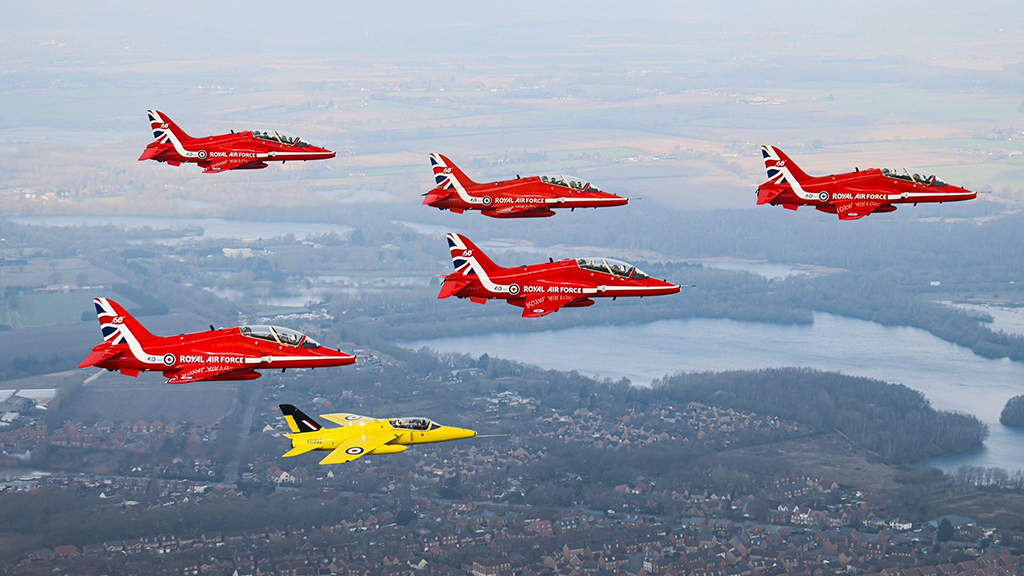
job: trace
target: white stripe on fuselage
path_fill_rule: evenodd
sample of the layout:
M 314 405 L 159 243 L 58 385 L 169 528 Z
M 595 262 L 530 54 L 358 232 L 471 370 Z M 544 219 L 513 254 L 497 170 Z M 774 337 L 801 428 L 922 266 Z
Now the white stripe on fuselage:
M 454 189 L 461 200 L 469 204 L 483 204 L 483 198 L 479 198 L 469 195 L 466 191 L 464 187 L 454 175 L 453 171 L 453 167 L 448 166 L 439 155 L 432 154 L 431 156 L 440 167 L 450 170 L 442 173 L 445 177 L 447 182 L 451 184 Z
M 802 188 L 798 180 L 792 175 L 787 166 L 783 163 L 780 167 L 777 163 L 776 167 L 780 170 L 782 177 L 791 188 L 796 195 L 802 199 L 807 200 L 815 200 L 818 198 L 818 194 L 807 192 Z
M 559 198 L 547 199 L 544 201 L 547 203 L 563 203 L 586 202 L 612 202 L 620 200 L 620 198 L 612 198 L 592 197 L 582 198 L 560 197 Z
M 126 324 L 122 323 L 109 323 L 105 324 L 101 323 L 101 328 L 106 327 L 111 327 L 115 328 L 116 332 L 106 339 L 116 342 L 119 337 L 124 339 L 134 357 L 139 361 L 145 364 L 159 364 L 163 365 L 162 357 L 151 353 L 145 350 L 137 339 L 132 333 Z M 121 316 L 115 311 L 106 298 L 97 298 L 104 310 L 104 315 L 108 315 L 116 319 Z
M 208 155 L 205 159 L 200 157 L 198 152 L 189 151 L 183 145 L 170 128 L 168 127 L 165 131 L 167 137 L 172 144 L 176 152 L 182 157 L 207 161 L 211 161 L 221 160 L 222 158 L 211 159 Z M 268 152 L 262 153 L 256 152 L 252 158 L 245 158 L 246 160 L 257 161 L 272 159 L 283 156 L 287 157 L 308 155 L 311 153 L 301 152 L 274 151 L 272 154 Z M 228 160 L 234 158 L 224 158 Z
M 338 360 L 338 357 L 322 356 L 263 356 L 261 357 L 244 358 L 244 362 L 248 364 L 271 363 L 277 361 L 307 361 L 312 362 Z

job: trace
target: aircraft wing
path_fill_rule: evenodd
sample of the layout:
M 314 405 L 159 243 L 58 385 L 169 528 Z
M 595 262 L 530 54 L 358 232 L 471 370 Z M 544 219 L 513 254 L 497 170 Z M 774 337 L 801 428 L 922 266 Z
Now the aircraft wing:
M 835 203 L 836 213 L 840 220 L 856 220 L 867 216 L 880 207 L 890 203 L 883 201 L 856 200 L 858 201 Z
M 546 217 L 553 216 L 554 212 L 547 206 L 539 204 L 525 204 L 523 205 L 504 205 L 484 211 L 485 215 L 499 218 L 518 217 Z
M 229 158 L 211 162 L 204 166 L 203 173 L 217 173 L 235 169 L 250 164 L 254 165 L 252 167 L 264 168 L 267 166 L 260 161 L 249 158 Z
M 525 318 L 541 317 L 556 312 L 562 307 L 579 298 L 581 296 L 569 294 L 552 294 L 548 295 L 539 295 L 526 298 L 524 305 L 523 316 Z
M 321 461 L 319 465 L 327 465 L 347 463 L 363 456 L 377 448 L 397 438 L 400 434 L 392 432 L 379 431 L 378 432 L 355 437 L 348 439 Z
M 343 413 L 334 413 L 330 414 L 321 414 L 320 417 L 333 423 L 343 426 L 359 425 L 360 423 L 367 424 L 374 421 L 376 419 L 355 414 Z
M 519 214 L 545 208 L 545 206 L 538 204 L 522 204 L 520 205 L 503 205 L 489 210 L 495 214 L 508 215 Z
M 164 376 L 168 378 L 166 384 L 180 384 L 216 380 L 247 380 L 259 378 L 260 374 L 250 367 L 241 367 L 236 364 L 232 365 L 204 365 L 190 370 L 175 372 L 164 372 Z

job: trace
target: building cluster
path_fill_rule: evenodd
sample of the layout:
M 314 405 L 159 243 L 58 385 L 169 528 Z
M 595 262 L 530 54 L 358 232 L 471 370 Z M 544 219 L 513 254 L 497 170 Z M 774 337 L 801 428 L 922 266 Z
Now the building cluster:
M 215 422 L 207 420 L 198 420 L 188 424 L 184 423 L 140 420 L 135 422 L 125 421 L 119 424 L 109 421 L 101 421 L 89 424 L 79 420 L 67 421 L 62 427 L 51 432 L 48 441 L 51 446 L 109 450 L 118 450 L 125 449 L 136 452 L 148 452 L 169 438 L 181 437 L 189 444 L 198 444 L 215 440 L 217 432 Z
M 75 573 L 80 575 L 138 573 L 161 575 L 263 575 L 426 576 L 431 574 L 485 576 L 812 576 L 852 574 L 879 576 L 1021 576 L 1024 572 L 1024 557 L 1011 553 L 1024 542 L 1022 534 L 980 527 L 970 518 L 947 517 L 954 526 L 953 540 L 939 542 L 937 527 L 941 518 L 901 533 L 886 527 L 876 532 L 850 528 L 820 529 L 704 517 L 669 520 L 599 514 L 581 509 L 564 509 L 545 512 L 527 507 L 494 507 L 416 499 L 397 502 L 389 498 L 354 495 L 332 499 L 339 518 L 319 525 L 282 524 L 241 531 L 142 535 L 123 540 L 59 546 L 35 551 L 8 572 L 12 574 Z
M 218 423 L 210 420 L 199 420 L 189 423 L 168 422 L 139 420 L 135 422 L 129 421 L 118 423 L 107 421 L 88 423 L 78 419 L 65 422 L 61 427 L 50 430 L 44 418 L 30 420 L 25 426 L 0 433 L 0 450 L 15 452 L 35 449 L 42 445 L 101 450 L 115 450 L 146 451 L 170 438 L 180 438 L 189 444 L 199 444 L 216 440 Z
M 807 433 L 807 428 L 793 421 L 693 402 L 682 407 L 665 403 L 656 404 L 645 410 L 635 409 L 620 417 L 604 418 L 599 410 L 578 409 L 571 413 L 561 414 L 555 413 L 539 419 L 541 425 L 534 428 L 532 433 L 542 436 L 554 436 L 571 439 L 600 448 L 616 450 L 640 447 L 659 442 L 678 442 L 686 444 L 713 444 L 727 447 L 743 440 L 757 438 L 761 440 L 780 439 L 785 436 Z
M 795 422 L 694 402 L 683 405 L 664 402 L 620 412 L 584 407 L 546 411 L 537 400 L 516 392 L 499 392 L 473 400 L 484 405 L 495 427 L 512 421 L 516 433 L 507 438 L 417 447 L 398 458 L 365 458 L 344 467 L 319 467 L 314 458 L 280 459 L 286 445 L 284 421 L 273 410 L 263 416 L 261 448 L 280 445 L 280 452 L 247 454 L 238 485 L 160 478 L 166 473 L 183 479 L 188 467 L 213 473 L 224 464 L 204 459 L 184 459 L 182 469 L 146 468 L 102 474 L 55 474 L 7 481 L 0 491 L 70 490 L 94 497 L 103 514 L 132 516 L 153 509 L 238 511 L 240 517 L 269 492 L 283 493 L 296 507 L 315 503 L 332 511 L 330 521 L 312 523 L 301 515 L 280 519 L 284 524 L 217 532 L 191 526 L 180 533 L 161 532 L 108 542 L 54 542 L 7 569 L 10 574 L 35 574 L 280 575 L 423 576 L 430 574 L 486 576 L 824 576 L 828 574 L 870 574 L 882 576 L 1024 576 L 1022 559 L 1009 553 L 1024 547 L 1024 539 L 1017 533 L 980 527 L 969 518 L 949 517 L 954 533 L 939 543 L 938 522 L 917 526 L 888 515 L 882 493 L 861 493 L 827 478 L 797 474 L 734 473 L 729 484 L 692 485 L 669 478 L 637 474 L 616 487 L 587 484 L 592 480 L 553 465 L 556 442 L 565 442 L 620 459 L 624 451 L 666 442 L 716 449 L 804 435 L 808 431 Z M 24 450 L 39 445 L 61 448 L 61 453 L 104 454 L 157 450 L 169 440 L 202 446 L 215 438 L 218 423 L 96 422 L 68 421 L 51 430 L 42 419 L 0 435 L 4 449 Z M 563 503 L 533 506 L 529 487 L 571 494 Z M 318 398 L 307 403 L 313 414 L 337 411 L 330 399 Z M 340 401 L 347 406 L 361 404 L 350 392 Z

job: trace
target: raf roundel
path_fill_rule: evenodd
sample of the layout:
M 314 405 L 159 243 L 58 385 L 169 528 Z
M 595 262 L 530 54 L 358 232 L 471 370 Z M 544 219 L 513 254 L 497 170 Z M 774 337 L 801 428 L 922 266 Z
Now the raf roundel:
M 489 206 L 492 204 L 493 200 L 491 196 L 488 195 L 483 197 L 482 202 L 484 206 Z
M 198 155 L 199 159 L 206 159 L 208 155 L 207 151 L 205 150 L 199 150 Z
M 347 420 L 357 420 L 361 418 L 361 416 L 357 415 L 349 415 L 344 418 Z
M 512 295 L 517 295 L 520 293 L 521 289 L 519 285 L 517 284 L 511 284 L 509 287 L 509 293 Z
M 173 366 L 176 362 L 176 358 L 174 354 L 169 353 L 164 355 L 162 360 L 165 365 L 169 366 Z
M 824 191 L 819 194 L 819 200 L 822 202 L 828 202 L 829 198 L 829 193 Z
M 345 453 L 349 455 L 356 456 L 361 455 L 365 450 L 361 447 L 352 447 L 345 450 Z

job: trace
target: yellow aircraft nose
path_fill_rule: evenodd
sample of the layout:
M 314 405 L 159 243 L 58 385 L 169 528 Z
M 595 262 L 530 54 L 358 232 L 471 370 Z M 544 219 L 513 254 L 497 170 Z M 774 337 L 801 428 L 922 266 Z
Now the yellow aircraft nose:
M 438 431 L 443 433 L 445 441 L 454 440 L 458 440 L 475 437 L 478 434 L 473 430 L 454 427 L 443 427 Z

